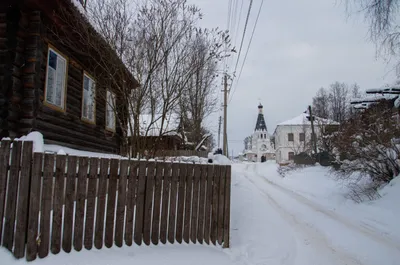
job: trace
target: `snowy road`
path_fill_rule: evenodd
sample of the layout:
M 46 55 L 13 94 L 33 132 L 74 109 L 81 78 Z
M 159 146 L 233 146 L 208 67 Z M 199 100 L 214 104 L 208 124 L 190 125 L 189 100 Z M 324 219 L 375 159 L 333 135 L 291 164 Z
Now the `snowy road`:
M 242 245 L 240 249 L 232 248 L 234 260 L 243 264 L 295 264 L 299 265 L 308 264 L 399 264 L 400 252 L 400 245 L 376 231 L 363 227 L 305 197 L 267 179 L 267 174 L 276 174 L 276 165 L 270 165 L 270 171 L 258 175 L 255 164 L 247 164 L 245 165 L 235 165 L 234 175 L 233 203 L 242 205 L 232 210 L 242 209 L 242 212 L 237 212 L 233 214 L 243 218 L 233 218 L 233 228 L 237 227 L 239 230 L 233 231 L 232 246 L 235 241 Z
M 43 259 L 38 259 L 31 264 L 49 265 L 53 264 L 68 265 L 127 265 L 136 264 L 159 265 L 200 265 L 204 264 L 233 265 L 375 265 L 379 264 L 390 265 L 400 265 L 400 232 L 394 228 L 398 227 L 399 213 L 394 203 L 399 200 L 385 198 L 387 209 L 381 205 L 357 205 L 345 199 L 340 188 L 335 187 L 336 182 L 326 177 L 326 169 L 316 167 L 300 171 L 290 177 L 283 178 L 277 174 L 277 167 L 275 163 L 266 163 L 262 164 L 232 164 L 231 235 L 231 249 L 226 249 L 196 244 L 171 244 L 155 246 L 125 246 L 121 248 L 113 247 L 109 249 L 73 251 L 69 254 L 62 252 Z M 0 256 L 1 264 L 10 265 L 27 262 L 24 260 L 15 261 L 8 252 L 0 247 Z

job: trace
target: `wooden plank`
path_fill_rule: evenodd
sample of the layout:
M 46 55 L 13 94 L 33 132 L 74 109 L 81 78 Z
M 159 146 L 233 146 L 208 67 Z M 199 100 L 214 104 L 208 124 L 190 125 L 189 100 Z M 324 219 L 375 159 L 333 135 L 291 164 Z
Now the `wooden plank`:
M 27 242 L 27 246 L 26 257 L 27 261 L 32 261 L 36 259 L 38 250 L 37 238 L 38 236 L 38 220 L 39 216 L 40 196 L 40 186 L 42 175 L 42 170 L 43 154 L 39 153 L 35 153 L 33 158 L 32 173 L 30 186 L 29 211 L 28 225 Z
M 76 175 L 77 163 L 77 156 L 68 156 L 67 161 L 68 159 L 67 166 L 67 173 L 65 193 L 64 221 L 63 232 L 63 236 L 62 247 L 65 252 L 70 253 L 72 246 L 72 236 L 73 220 L 74 212 L 75 190 Z
M 207 168 L 207 182 L 206 195 L 205 210 L 205 214 L 204 235 L 204 241 L 208 244 L 210 243 L 211 229 L 211 217 L 212 209 L 211 205 L 213 196 L 213 185 L 215 166 L 213 165 L 208 165 Z
M 224 211 L 225 191 L 225 184 L 226 172 L 227 166 L 221 166 L 220 182 L 219 187 L 218 209 L 218 219 L 217 228 L 218 232 L 217 233 L 218 244 L 222 246 L 223 239 L 223 235 L 224 223 L 223 225 L 224 217 Z
M 140 161 L 139 164 L 138 178 L 137 189 L 137 196 L 135 212 L 135 222 L 134 237 L 134 241 L 137 245 L 141 245 L 143 237 L 144 219 L 144 208 L 146 192 L 146 161 Z
M 194 165 L 190 163 L 187 167 L 186 189 L 185 200 L 185 210 L 184 221 L 183 236 L 183 240 L 187 243 L 189 243 L 190 237 L 190 225 L 191 217 L 192 201 L 192 197 L 194 173 Z
M 164 163 L 164 175 L 163 179 L 162 200 L 161 216 L 160 231 L 160 241 L 164 244 L 166 244 L 167 240 L 168 215 L 170 193 L 171 177 L 171 163 Z
M 146 189 L 145 195 L 144 210 L 144 214 L 143 235 L 143 241 L 146 245 L 150 245 L 151 231 L 151 226 L 152 204 L 153 200 L 154 180 L 154 173 L 155 163 L 153 162 L 148 162 L 147 165 Z
M 116 197 L 117 184 L 118 178 L 118 174 L 119 160 L 115 159 L 111 159 L 109 181 L 107 197 L 107 205 L 105 234 L 104 242 L 106 247 L 111 248 L 113 244 L 114 230 L 115 207 Z
M 219 191 L 219 187 L 221 167 L 220 165 L 215 165 L 213 183 L 213 192 L 211 210 L 212 211 L 211 216 L 211 225 L 210 236 L 211 242 L 216 246 L 218 227 L 218 207 Z
M 168 240 L 171 244 L 174 243 L 175 238 L 176 222 L 175 224 L 176 219 L 177 205 L 177 199 L 178 195 L 177 193 L 178 189 L 179 171 L 179 164 L 173 162 L 172 167 L 172 173 L 171 171 L 172 178 L 170 186 L 170 201 L 169 212 L 168 233 Z
M 137 181 L 139 162 L 137 161 L 131 161 L 130 164 L 128 183 L 128 188 L 127 199 L 126 206 L 127 204 L 126 214 L 125 237 L 125 244 L 129 246 L 133 245 L 132 244 L 133 236 L 134 214 L 134 208 L 136 197 L 136 193 Z
M 124 227 L 125 215 L 126 195 L 127 187 L 127 177 L 129 162 L 128 160 L 121 160 L 120 165 L 120 169 L 118 185 L 118 195 L 116 215 L 115 234 L 115 242 L 116 246 L 121 247 L 122 247 L 123 243 L 124 231 L 123 232 Z
M 52 206 L 52 197 L 53 175 L 55 155 L 51 154 L 45 154 L 44 161 L 44 168 L 42 189 L 41 200 L 40 223 L 40 233 L 39 237 L 40 241 L 39 248 L 39 257 L 43 258 L 47 256 L 49 252 L 50 222 L 50 214 Z
M 17 200 L 17 196 L 19 177 L 19 173 L 21 156 L 22 142 L 16 140 L 13 144 L 9 177 L 6 204 L 5 220 L 4 225 L 3 246 L 12 252 L 14 239 L 14 231 L 16 211 Z
M 226 177 L 225 186 L 225 190 L 224 219 L 224 237 L 223 242 L 224 240 L 223 248 L 229 248 L 230 246 L 230 210 L 231 204 L 230 206 L 231 196 L 231 166 L 227 166 Z
M 2 237 L 3 219 L 5 211 L 4 212 L 5 206 L 5 199 L 7 186 L 8 176 L 9 161 L 10 155 L 10 148 L 11 142 L 8 140 L 2 140 L 1 142 L 0 153 L 0 244 Z
M 95 231 L 95 246 L 97 249 L 101 249 L 103 245 L 104 227 L 105 205 L 106 201 L 107 183 L 109 163 L 111 161 L 108 159 L 103 159 L 103 157 L 100 161 L 100 172 L 98 188 L 97 206 L 96 210 Z
M 193 188 L 192 205 L 191 226 L 190 238 L 193 243 L 196 243 L 197 239 L 197 230 L 198 226 L 197 225 L 198 219 L 199 199 L 199 189 L 201 172 L 200 165 L 196 164 L 194 168 Z
M 86 194 L 87 177 L 88 171 L 88 165 L 89 157 L 80 157 L 79 159 L 78 180 L 77 184 L 76 203 L 74 229 L 74 249 L 79 252 L 83 246 L 83 236 L 84 218 L 84 214 Z
M 178 243 L 182 243 L 183 237 L 183 230 L 184 212 L 185 194 L 186 188 L 187 168 L 188 164 L 180 164 L 179 167 L 179 179 L 178 200 L 177 212 L 176 221 L 176 240 Z
M 94 224 L 95 208 L 96 201 L 97 185 L 98 176 L 99 158 L 90 158 L 90 162 L 88 180 L 87 198 L 86 207 L 86 213 L 84 243 L 84 247 L 89 250 L 92 249 L 93 243 Z
M 161 162 L 157 162 L 156 165 L 156 169 L 154 187 L 155 185 L 154 192 L 154 201 L 153 206 L 152 223 L 151 240 L 154 245 L 157 245 L 159 240 L 160 228 L 160 218 L 161 200 L 163 172 L 165 163 Z
M 55 254 L 59 253 L 61 248 L 61 239 L 62 217 L 62 213 L 64 193 L 65 171 L 66 160 L 66 156 L 62 155 L 58 155 L 56 158 L 56 167 L 54 188 L 53 197 L 53 219 L 51 239 L 51 253 Z
M 23 151 L 21 165 L 20 181 L 19 188 L 18 197 L 17 220 L 16 226 L 15 237 L 14 255 L 16 258 L 20 258 L 24 257 L 25 253 L 25 247 L 27 227 L 28 208 L 29 192 L 30 181 L 31 171 L 32 153 L 33 149 L 33 142 L 23 142 Z
M 199 243 L 203 244 L 204 235 L 204 231 L 205 207 L 205 203 L 206 197 L 205 199 L 206 192 L 207 170 L 208 166 L 204 164 L 200 166 L 201 176 L 199 182 L 199 190 L 200 188 L 199 195 L 199 208 L 198 221 L 197 238 L 199 242 Z

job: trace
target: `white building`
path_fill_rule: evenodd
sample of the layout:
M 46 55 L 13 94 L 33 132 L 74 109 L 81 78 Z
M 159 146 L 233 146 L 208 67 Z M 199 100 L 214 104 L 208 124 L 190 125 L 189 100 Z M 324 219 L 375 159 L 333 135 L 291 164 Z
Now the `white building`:
M 266 160 L 269 159 L 273 159 L 275 152 L 274 148 L 271 143 L 270 136 L 267 129 L 263 113 L 263 106 L 259 103 L 258 110 L 258 114 L 255 128 L 253 133 L 251 137 L 246 138 L 248 142 L 245 145 L 245 149 L 244 154 L 249 161 L 261 162 L 263 156 Z
M 276 162 L 280 164 L 288 163 L 293 160 L 293 156 L 302 152 L 312 153 L 312 133 L 310 117 L 308 113 L 302 113 L 302 114 L 289 120 L 283 122 L 278 124 L 274 132 L 275 142 L 275 146 L 276 150 L 275 152 Z M 323 129 L 327 125 L 338 125 L 337 122 L 317 117 L 314 116 L 314 129 L 317 139 Z

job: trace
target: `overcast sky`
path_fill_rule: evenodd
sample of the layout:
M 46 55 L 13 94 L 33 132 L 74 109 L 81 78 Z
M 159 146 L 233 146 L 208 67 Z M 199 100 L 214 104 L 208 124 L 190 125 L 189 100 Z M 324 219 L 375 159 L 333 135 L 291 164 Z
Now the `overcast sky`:
M 368 26 L 363 19 L 362 15 L 347 16 L 344 1 L 324 0 L 285 0 L 273 1 L 265 0 L 253 40 L 238 86 L 233 88 L 235 92 L 228 107 L 228 129 L 229 151 L 233 150 L 235 154 L 243 150 L 243 139 L 254 131 L 257 115 L 257 106 L 260 100 L 264 107 L 264 113 L 269 133 L 273 134 L 276 124 L 296 116 L 303 112 L 311 102 L 312 98 L 320 87 L 327 87 L 335 81 L 350 83 L 357 82 L 363 90 L 370 88 L 376 88 L 393 81 L 394 75 L 390 66 L 381 59 L 376 57 L 375 46 L 368 41 Z M 204 15 L 201 25 L 209 28 L 218 27 L 223 29 L 227 28 L 228 0 L 188 0 L 199 7 Z M 254 0 L 241 57 L 243 58 L 245 53 L 261 0 Z M 207 124 L 215 133 L 218 129 L 218 116 L 223 112 L 219 112 L 208 119 Z M 243 0 L 243 8 L 239 33 L 242 34 L 245 17 L 250 0 Z M 236 45 L 239 50 L 240 35 Z M 239 10 L 241 0 L 237 0 Z

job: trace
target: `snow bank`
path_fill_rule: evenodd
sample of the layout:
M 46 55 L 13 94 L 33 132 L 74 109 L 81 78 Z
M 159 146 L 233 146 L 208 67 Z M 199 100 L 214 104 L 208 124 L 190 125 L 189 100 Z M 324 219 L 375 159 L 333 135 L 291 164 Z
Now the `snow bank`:
M 43 135 L 39 132 L 34 131 L 25 136 L 23 136 L 19 138 L 14 139 L 14 141 L 32 141 L 33 143 L 33 152 L 37 152 L 40 153 L 44 152 L 44 144 Z
M 232 165 L 231 160 L 225 156 L 220 154 L 216 154 L 218 155 L 214 155 L 213 159 L 213 163 L 215 164 L 226 165 Z
M 127 158 L 118 155 L 112 154 L 94 152 L 84 151 L 66 147 L 58 145 L 49 145 L 45 144 L 44 147 L 44 151 L 60 155 L 71 155 L 81 157 L 93 157 L 102 158 L 121 159 L 125 159 Z

